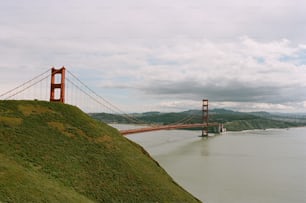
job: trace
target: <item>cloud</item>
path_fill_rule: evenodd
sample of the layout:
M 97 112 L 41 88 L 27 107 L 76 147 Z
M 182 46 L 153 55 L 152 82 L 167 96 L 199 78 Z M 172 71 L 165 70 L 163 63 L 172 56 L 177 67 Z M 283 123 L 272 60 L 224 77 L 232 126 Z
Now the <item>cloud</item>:
M 194 0 L 190 1 L 176 0 L 141 1 L 137 0 L 125 1 L 121 0 L 107 1 L 90 0 L 64 1 L 39 1 L 30 0 L 23 4 L 16 0 L 3 2 L 0 6 L 0 53 L 2 57 L 0 64 L 0 79 L 6 83 L 1 85 L 1 89 L 13 87 L 20 81 L 24 81 L 52 66 L 58 67 L 65 66 L 101 94 L 109 96 L 109 100 L 121 101 L 127 95 L 128 104 L 135 103 L 136 110 L 143 101 L 154 109 L 162 106 L 181 109 L 185 105 L 195 106 L 204 96 L 222 107 L 226 105 L 233 108 L 250 109 L 258 108 L 283 110 L 293 108 L 304 109 L 302 104 L 306 99 L 305 91 L 306 61 L 305 23 L 306 15 L 304 11 L 306 3 L 300 0 L 243 1 L 235 0 L 230 2 L 223 0 L 210 1 Z M 22 69 L 25 74 L 18 74 Z M 14 80 L 17 74 L 18 79 Z
M 239 43 L 225 44 L 216 44 L 206 41 L 190 41 L 186 43 L 173 46 L 163 47 L 147 51 L 145 56 L 140 53 L 141 58 L 138 67 L 124 71 L 120 74 L 134 78 L 134 88 L 149 94 L 161 95 L 163 97 L 169 97 L 174 95 L 180 98 L 196 97 L 197 98 L 201 95 L 206 95 L 217 101 L 225 100 L 234 101 L 259 101 L 275 103 L 276 102 L 286 102 L 295 99 L 305 99 L 303 93 L 301 96 L 300 92 L 306 85 L 304 81 L 305 73 L 305 65 L 297 65 L 290 62 L 281 60 L 283 56 L 297 55 L 305 50 L 296 46 L 292 46 L 288 40 L 280 40 L 279 42 L 265 43 L 261 43 L 249 38 L 244 37 Z M 128 63 L 136 64 L 132 59 L 123 62 L 129 66 L 133 66 Z M 264 62 L 256 60 L 259 57 L 263 58 Z M 128 54 L 126 58 L 132 58 Z M 120 75 L 119 70 L 115 73 Z M 114 87 L 118 86 L 117 82 Z M 109 83 L 108 87 L 112 87 Z
M 151 48 L 141 44 L 142 49 L 134 45 L 127 46 L 131 52 L 127 52 L 114 58 L 108 57 L 107 62 L 112 65 L 112 71 L 108 72 L 104 82 L 100 82 L 101 87 L 115 90 L 124 88 L 135 92 L 143 98 L 160 100 L 160 106 L 170 107 L 164 103 L 176 104 L 177 108 L 181 108 L 182 103 L 193 105 L 195 104 L 187 101 L 200 101 L 204 98 L 208 98 L 212 101 L 217 103 L 224 102 L 234 102 L 246 109 L 247 106 L 251 109 L 260 108 L 273 107 L 278 110 L 282 110 L 286 109 L 291 110 L 294 103 L 301 102 L 306 100 L 306 96 L 303 92 L 305 88 L 306 84 L 304 79 L 306 75 L 304 64 L 297 64 L 290 60 L 282 60 L 287 56 L 303 56 L 306 48 L 302 45 L 295 45 L 285 38 L 277 41 L 263 42 L 247 37 L 241 37 L 238 42 L 226 43 L 217 43 L 206 40 L 171 41 L 171 43 L 165 44 Z M 121 50 L 125 50 L 124 45 L 121 44 Z M 238 103 L 243 103 L 248 104 L 245 106 Z M 176 100 L 182 102 L 170 102 Z M 250 105 L 253 101 L 254 105 Z

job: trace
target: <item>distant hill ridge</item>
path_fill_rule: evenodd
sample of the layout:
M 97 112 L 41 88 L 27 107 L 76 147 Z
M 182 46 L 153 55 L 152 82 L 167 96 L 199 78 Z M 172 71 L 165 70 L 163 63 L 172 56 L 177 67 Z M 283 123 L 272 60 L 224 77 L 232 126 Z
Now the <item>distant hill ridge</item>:
M 282 114 L 263 112 L 240 112 L 224 109 L 210 109 L 209 112 L 209 122 L 214 122 L 223 123 L 228 130 L 233 131 L 249 130 L 256 129 L 279 128 L 284 128 L 302 126 L 306 126 L 306 115 L 300 114 Z M 131 115 L 142 121 L 149 123 L 157 124 L 161 124 L 165 125 L 175 123 L 187 117 L 192 118 L 188 120 L 188 123 L 202 123 L 202 110 L 187 110 L 189 111 L 177 112 L 155 112 L 135 113 Z M 120 115 L 113 114 L 97 113 L 92 113 L 90 114 L 93 118 L 109 123 L 115 122 L 118 123 L 129 123 L 131 122 Z
M 75 107 L 65 104 L 36 101 L 0 101 L 0 202 L 200 202 L 174 182 L 162 168 L 149 155 L 145 150 L 138 145 L 121 136 L 116 129 L 93 119 Z

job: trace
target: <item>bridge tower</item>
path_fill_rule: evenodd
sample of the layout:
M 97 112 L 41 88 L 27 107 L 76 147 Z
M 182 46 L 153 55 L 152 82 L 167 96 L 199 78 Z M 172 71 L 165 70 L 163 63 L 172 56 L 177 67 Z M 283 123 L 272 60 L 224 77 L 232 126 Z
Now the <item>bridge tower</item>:
M 202 137 L 208 137 L 208 118 L 209 120 L 208 111 L 208 101 L 207 99 L 203 99 L 202 110 L 202 119 L 204 126 L 203 124 L 202 133 Z
M 52 66 L 51 73 L 51 80 L 50 97 L 50 102 L 58 102 L 65 103 L 65 74 L 66 70 L 65 67 L 63 67 L 60 69 L 56 69 L 53 67 Z M 57 83 L 56 78 L 57 75 L 60 75 L 60 83 Z M 59 98 L 56 98 L 56 91 L 58 91 L 59 89 Z

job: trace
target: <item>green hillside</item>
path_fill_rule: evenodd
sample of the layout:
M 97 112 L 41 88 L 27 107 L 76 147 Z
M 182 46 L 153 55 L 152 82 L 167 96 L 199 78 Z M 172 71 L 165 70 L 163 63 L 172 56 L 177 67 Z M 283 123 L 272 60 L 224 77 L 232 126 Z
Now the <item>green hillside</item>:
M 116 129 L 93 119 L 75 107 L 58 103 L 52 103 L 36 101 L 0 101 L 0 202 L 197 202 L 199 201 L 175 183 L 161 167 L 138 145 L 121 136 Z

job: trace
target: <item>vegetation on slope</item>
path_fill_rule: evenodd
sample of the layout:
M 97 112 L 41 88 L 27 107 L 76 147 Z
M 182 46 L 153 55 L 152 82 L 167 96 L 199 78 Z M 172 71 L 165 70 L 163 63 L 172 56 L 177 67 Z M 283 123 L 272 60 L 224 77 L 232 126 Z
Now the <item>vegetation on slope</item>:
M 257 118 L 259 119 L 245 120 L 238 120 L 230 122 L 225 123 L 225 128 L 229 131 L 237 131 L 248 130 L 259 129 L 278 128 L 282 128 L 297 127 L 303 125 L 300 123 L 288 122 L 284 121 L 270 120 L 271 119 Z
M 91 118 L 75 107 L 58 103 L 52 103 L 36 101 L 0 101 L 0 202 L 124 202 L 199 202 L 195 198 L 175 183 L 161 167 L 138 145 L 121 136 L 116 129 Z

